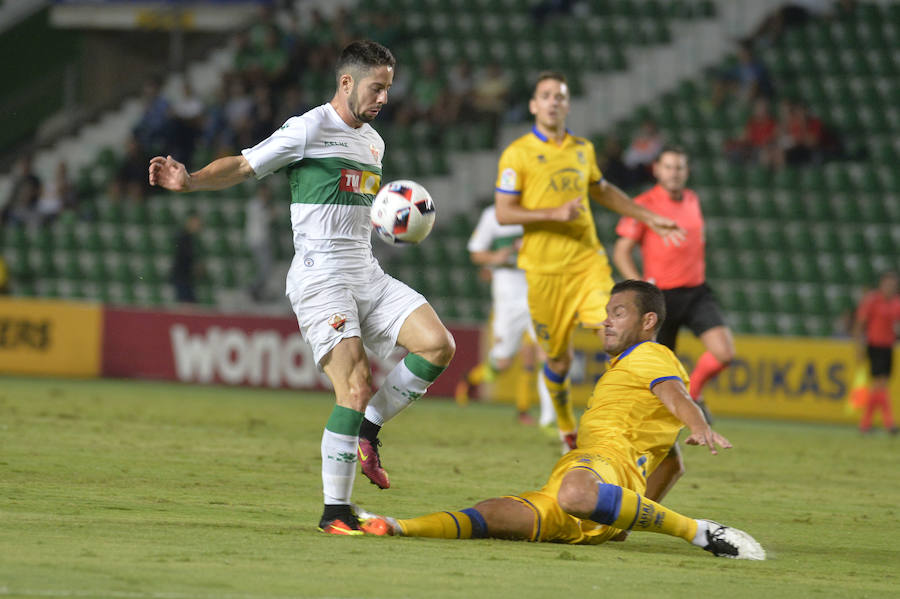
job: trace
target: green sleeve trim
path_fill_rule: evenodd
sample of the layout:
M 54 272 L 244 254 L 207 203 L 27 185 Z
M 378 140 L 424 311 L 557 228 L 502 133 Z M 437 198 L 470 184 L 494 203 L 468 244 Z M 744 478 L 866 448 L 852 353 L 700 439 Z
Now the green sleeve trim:
M 353 436 L 358 436 L 360 426 L 364 417 L 363 413 L 343 406 L 335 405 L 331 414 L 326 424 L 326 429 L 334 433 Z
M 408 353 L 403 360 L 406 366 L 415 376 L 428 382 L 433 382 L 447 367 L 435 365 L 414 353 Z

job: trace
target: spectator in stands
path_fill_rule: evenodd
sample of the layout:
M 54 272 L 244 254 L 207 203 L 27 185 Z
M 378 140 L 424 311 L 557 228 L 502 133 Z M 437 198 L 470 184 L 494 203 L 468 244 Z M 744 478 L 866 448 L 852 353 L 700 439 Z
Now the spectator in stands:
M 66 161 L 60 161 L 57 165 L 53 179 L 43 186 L 43 191 L 36 205 L 36 211 L 41 224 L 51 224 L 63 210 L 75 210 L 77 201 L 75 189 L 68 176 L 68 169 Z
M 475 82 L 471 63 L 465 58 L 461 58 L 451 68 L 447 75 L 446 102 L 447 122 L 455 122 L 463 119 L 467 119 L 471 116 L 472 98 Z
M 195 285 L 197 278 L 202 273 L 202 267 L 199 261 L 198 240 L 199 233 L 202 228 L 202 221 L 196 212 L 190 211 L 187 215 L 184 225 L 179 231 L 174 241 L 175 251 L 171 271 L 171 281 L 174 288 L 177 302 L 196 303 Z
M 443 82 L 439 76 L 437 62 L 432 58 L 428 58 L 422 62 L 420 70 L 412 81 L 410 93 L 406 101 L 397 110 L 395 118 L 399 124 L 407 124 L 424 119 L 434 123 L 445 122 L 446 115 L 443 110 L 444 86 Z
M 790 165 L 798 165 L 811 163 L 820 164 L 830 158 L 834 158 L 840 154 L 840 139 L 825 126 L 821 119 L 810 113 L 806 105 L 799 101 L 786 101 L 781 115 L 782 149 L 783 154 L 782 163 Z
M 654 120 L 647 117 L 624 153 L 623 159 L 624 165 L 632 172 L 632 183 L 636 184 L 654 181 L 652 170 L 652 166 L 663 146 L 662 137 Z
M 265 27 L 261 45 L 257 51 L 259 69 L 264 80 L 277 86 L 286 75 L 289 62 L 289 54 L 283 43 L 282 37 L 277 27 L 272 23 Z
M 279 126 L 285 122 L 290 117 L 303 114 L 311 108 L 304 100 L 304 93 L 299 84 L 291 84 L 280 96 L 280 100 L 277 108 L 275 112 L 274 122 Z
M 24 154 L 19 160 L 11 192 L 0 213 L 0 225 L 9 223 L 23 225 L 32 225 L 38 221 L 37 204 L 42 193 L 42 183 L 39 177 L 33 172 L 33 163 L 31 154 Z
M 140 145 L 136 137 L 131 136 L 127 142 L 125 155 L 109 187 L 108 192 L 112 201 L 117 202 L 125 200 L 136 202 L 142 202 L 146 197 L 149 187 L 147 179 L 147 157 L 145 151 Z
M 769 98 L 773 97 L 774 89 L 768 71 L 762 61 L 754 55 L 750 46 L 742 43 L 738 48 L 737 55 L 737 64 L 719 75 L 714 82 L 712 102 L 715 107 L 719 107 L 730 97 L 736 97 L 745 104 L 750 104 L 759 98 Z
M 181 83 L 182 94 L 180 99 L 172 104 L 172 137 L 173 157 L 182 162 L 190 162 L 197 144 L 197 140 L 203 128 L 203 119 L 206 112 L 206 105 L 194 91 L 194 87 L 186 76 Z
M 145 83 L 143 92 L 144 112 L 133 130 L 135 136 L 143 147 L 151 150 L 171 146 L 171 133 L 172 125 L 170 104 L 162 94 L 162 81 L 157 77 L 152 77 Z
M 255 275 L 249 289 L 250 294 L 256 302 L 265 299 L 265 288 L 272 270 L 273 259 L 272 248 L 271 224 L 273 216 L 272 195 L 271 187 L 262 182 L 257 188 L 256 193 L 246 207 L 245 232 L 245 241 L 253 259 Z
M 610 136 L 606 140 L 603 147 L 603 152 L 598 162 L 605 179 L 624 189 L 628 188 L 635 184 L 636 180 L 634 171 L 625 165 L 623 158 L 623 150 L 622 145 L 618 137 L 614 136 Z
M 253 103 L 251 115 L 251 136 L 252 140 L 263 139 L 272 133 L 275 128 L 281 125 L 284 121 L 275 123 L 275 107 L 271 92 L 272 88 L 262 83 L 258 83 L 253 89 L 252 93 Z
M 256 71 L 259 67 L 259 58 L 252 46 L 250 40 L 250 35 L 248 31 L 238 31 L 232 38 L 231 43 L 233 51 L 233 68 L 234 72 L 241 75 Z
M 882 413 L 882 421 L 885 428 L 892 435 L 896 435 L 898 430 L 893 418 L 889 388 L 897 326 L 900 322 L 900 276 L 895 272 L 886 272 L 880 278 L 878 288 L 865 295 L 857 311 L 854 331 L 859 343 L 859 359 L 868 358 L 871 376 L 869 398 L 860 421 L 860 431 L 865 434 L 871 431 L 873 415 L 876 409 L 880 409 Z
M 189 79 L 185 77 L 182 82 L 182 98 L 172 105 L 173 123 L 173 157 L 182 162 L 190 162 L 196 145 L 197 139 L 202 129 L 205 112 L 205 104 L 196 94 Z
M 492 61 L 479 74 L 475 81 L 473 91 L 473 106 L 480 116 L 497 123 L 508 108 L 511 88 L 511 79 L 497 61 Z
M 751 115 L 746 124 L 744 133 L 741 138 L 727 141 L 725 148 L 727 155 L 737 162 L 745 163 L 754 162 L 761 165 L 775 168 L 779 167 L 779 150 L 778 145 L 779 131 L 778 124 L 771 114 L 768 100 L 759 97 L 754 103 Z
M 742 41 L 750 47 L 765 47 L 773 45 L 781 36 L 786 29 L 802 26 L 812 19 L 829 18 L 838 18 L 851 13 L 855 10 L 856 0 L 794 0 L 779 7 L 773 12 L 766 16 L 753 32 Z

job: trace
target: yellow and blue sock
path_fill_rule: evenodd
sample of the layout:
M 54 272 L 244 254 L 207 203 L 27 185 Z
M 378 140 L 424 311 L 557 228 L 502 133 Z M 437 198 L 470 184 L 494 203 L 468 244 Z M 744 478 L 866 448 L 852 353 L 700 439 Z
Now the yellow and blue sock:
M 551 370 L 545 363 L 543 371 L 544 380 L 554 406 L 557 417 L 557 425 L 561 433 L 566 434 L 575 432 L 576 428 L 576 422 L 572 404 L 570 400 L 570 381 L 566 374 L 560 375 Z
M 481 514 L 473 508 L 468 508 L 463 510 L 450 512 L 448 511 L 435 513 L 410 519 L 397 519 L 403 536 L 428 537 L 432 538 L 457 539 L 486 538 L 488 534 L 486 522 Z
M 693 543 L 698 530 L 698 524 L 696 520 L 682 515 L 632 491 L 619 486 L 600 482 L 598 486 L 598 495 L 595 509 L 589 518 L 593 521 L 620 529 L 660 533 L 682 538 Z

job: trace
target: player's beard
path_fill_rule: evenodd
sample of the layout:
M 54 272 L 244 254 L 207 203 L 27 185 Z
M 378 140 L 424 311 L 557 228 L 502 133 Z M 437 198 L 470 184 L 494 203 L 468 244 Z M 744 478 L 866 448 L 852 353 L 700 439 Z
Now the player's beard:
M 360 103 L 358 93 L 358 91 L 355 87 L 348 100 L 348 107 L 351 113 L 356 120 L 361 123 L 367 123 L 372 121 L 375 117 L 360 111 L 359 108 Z

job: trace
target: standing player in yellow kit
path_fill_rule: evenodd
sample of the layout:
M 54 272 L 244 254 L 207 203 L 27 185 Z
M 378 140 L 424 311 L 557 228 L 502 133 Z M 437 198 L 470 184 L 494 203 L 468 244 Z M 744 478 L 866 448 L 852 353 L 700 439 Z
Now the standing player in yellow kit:
M 530 312 L 539 343 L 548 357 L 543 374 L 554 403 L 561 437 L 570 450 L 576 446 L 576 424 L 569 396 L 569 371 L 573 358 L 572 335 L 576 324 L 599 330 L 606 317 L 606 305 L 613 282 L 606 254 L 597 237 L 595 226 L 588 204 L 588 198 L 619 214 L 633 217 L 670 242 L 678 244 L 684 235 L 676 223 L 633 203 L 621 190 L 604 180 L 596 162 L 595 151 L 590 141 L 573 135 L 565 128 L 569 107 L 569 92 L 565 76 L 557 72 L 546 71 L 539 74 L 529 106 L 535 120 L 532 131 L 511 143 L 500 157 L 495 193 L 496 217 L 501 224 L 522 224 L 524 235 L 517 265 L 526 272 Z

